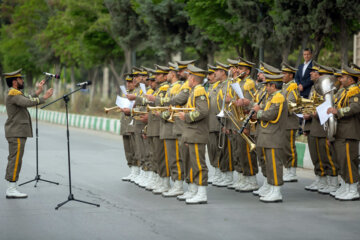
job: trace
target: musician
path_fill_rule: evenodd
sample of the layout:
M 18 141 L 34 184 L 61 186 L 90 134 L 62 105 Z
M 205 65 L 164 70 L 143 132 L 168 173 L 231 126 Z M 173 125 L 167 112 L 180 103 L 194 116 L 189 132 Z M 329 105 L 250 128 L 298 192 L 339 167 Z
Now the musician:
M 284 182 L 297 182 L 296 172 L 297 162 L 297 155 L 295 141 L 296 133 L 299 127 L 299 119 L 295 113 L 288 112 L 288 119 L 286 125 L 286 135 L 284 143 L 284 152 L 285 156 L 283 165 L 284 164 L 286 171 L 283 177 Z M 297 84 L 294 79 L 294 76 L 297 70 L 297 69 L 283 62 L 282 67 L 283 79 L 283 83 L 282 93 L 288 103 L 292 103 L 297 104 L 300 98 L 301 97 L 299 93 Z
M 228 120 L 225 125 L 221 126 L 223 132 L 224 140 L 218 138 L 218 145 L 223 145 L 221 149 L 219 149 L 220 153 L 218 165 L 219 165 L 220 173 L 218 178 L 215 178 L 212 184 L 219 187 L 225 187 L 233 183 L 233 173 L 234 169 L 233 164 L 233 146 L 230 141 L 230 134 L 231 124 Z M 229 91 L 230 86 L 231 82 L 228 78 L 228 71 L 230 66 L 217 61 L 217 64 L 215 68 L 215 79 L 220 82 L 218 86 L 217 97 L 216 96 L 217 104 L 217 111 L 219 112 L 223 110 L 223 101 Z M 226 117 L 225 115 L 222 119 L 223 122 Z
M 18 191 L 17 184 L 22 165 L 22 161 L 25 145 L 27 138 L 33 136 L 31 118 L 27 108 L 44 103 L 53 93 L 53 89 L 51 88 L 45 92 L 44 96 L 39 98 L 38 96 L 42 93 L 45 80 L 43 80 L 39 83 L 35 94 L 26 97 L 22 92 L 24 88 L 24 78 L 21 74 L 22 69 L 18 70 L 10 73 L 4 73 L 5 78 L 9 89 L 6 99 L 6 109 L 8 117 L 5 123 L 5 136 L 8 142 L 9 148 L 8 163 L 7 165 L 5 178 L 9 183 L 6 193 L 6 198 L 27 198 L 27 194 Z
M 250 145 L 246 142 L 242 136 L 236 133 L 238 129 L 237 130 L 234 126 L 232 130 L 233 130 L 235 141 L 238 150 L 234 153 L 237 164 L 236 165 L 236 169 L 240 176 L 238 181 L 235 186 L 235 191 L 246 192 L 251 192 L 258 189 L 259 187 L 257 182 L 256 175 L 258 172 L 258 166 L 256 154 L 254 151 L 250 151 Z M 240 57 L 238 62 L 239 76 L 235 81 L 239 84 L 244 96 L 244 99 L 239 99 L 232 89 L 230 92 L 234 100 L 236 99 L 236 106 L 242 109 L 244 114 L 248 113 L 251 109 L 250 104 L 254 99 L 256 90 L 255 86 L 255 82 L 250 76 L 251 70 L 255 64 L 245 59 Z M 244 134 L 245 134 L 254 138 L 254 126 L 250 126 L 244 130 Z
M 189 76 L 187 66 L 196 60 L 189 60 L 187 61 L 176 61 L 179 72 L 178 72 L 180 80 L 186 80 L 182 85 L 179 91 L 175 96 L 171 97 L 165 97 L 161 98 L 160 102 L 161 106 L 167 105 L 176 106 L 183 106 L 186 104 L 190 94 L 191 89 L 188 84 L 187 77 Z M 195 190 L 194 184 L 189 184 L 192 183 L 192 178 L 190 178 L 190 166 L 183 161 L 184 167 L 184 179 L 189 185 L 188 190 L 184 194 L 177 196 L 177 200 L 183 201 L 190 195 L 194 193 L 196 189 Z M 185 154 L 185 149 L 181 140 L 182 139 L 183 125 L 185 123 L 176 117 L 173 127 L 173 133 L 177 135 L 180 151 L 180 159 L 183 159 L 183 155 Z
M 160 139 L 160 118 L 153 113 L 149 113 L 148 118 L 147 137 L 151 137 L 151 147 L 153 155 L 153 164 L 155 164 L 159 177 L 158 177 L 156 182 L 154 182 L 154 185 L 148 186 L 147 185 L 147 189 L 152 190 L 154 194 L 159 194 L 170 189 L 169 175 L 166 169 L 167 160 L 165 157 L 164 141 Z M 155 65 L 156 69 L 154 73 L 156 81 L 159 86 L 152 95 L 147 95 L 140 97 L 135 98 L 137 104 L 142 105 L 150 104 L 154 105 L 156 97 L 164 97 L 167 90 L 169 86 L 166 80 L 168 72 L 168 68 L 163 66 Z M 128 98 L 134 99 L 134 97 L 128 95 Z
M 134 178 L 129 181 L 139 184 L 142 181 L 145 175 L 145 171 L 144 171 L 146 151 L 144 141 L 142 136 L 142 132 L 145 126 L 145 124 L 143 121 L 139 120 L 133 118 L 134 130 L 134 139 L 135 143 L 134 147 L 135 149 L 135 153 L 134 157 L 140 170 L 139 174 Z M 144 94 L 140 86 L 140 83 L 144 83 L 143 76 L 146 76 L 146 72 L 142 72 L 142 69 L 134 67 L 133 66 L 132 73 L 133 79 L 135 86 L 134 92 L 131 94 L 126 95 L 130 100 L 131 96 L 141 96 Z M 136 110 L 140 111 L 144 109 L 135 104 L 134 106 Z
M 125 177 L 122 178 L 123 181 L 129 181 L 134 178 L 137 174 L 135 173 L 139 171 L 134 155 L 135 155 L 135 147 L 133 144 L 134 141 L 131 130 L 133 130 L 133 125 L 132 121 L 133 121 L 132 117 L 130 115 L 130 109 L 127 109 L 127 115 L 123 112 L 122 112 L 120 120 L 121 126 L 120 131 L 120 135 L 122 135 L 126 160 L 129 167 L 131 171 L 129 175 Z M 126 73 L 125 75 L 124 73 L 126 84 L 127 94 L 132 94 L 134 91 L 135 87 L 135 83 L 133 80 L 133 75 L 128 73 Z M 122 96 L 125 96 L 124 92 Z
M 190 177 L 194 180 L 190 184 L 195 184 L 194 191 L 195 194 L 191 194 L 186 200 L 186 204 L 196 204 L 207 203 L 207 196 L 206 189 L 208 177 L 208 171 L 205 160 L 205 148 L 209 135 L 208 119 L 209 109 L 209 100 L 206 92 L 202 84 L 204 78 L 207 71 L 196 67 L 190 64 L 188 68 L 190 75 L 188 79 L 189 85 L 192 89 L 192 90 L 187 103 L 187 108 L 195 108 L 195 110 L 187 113 L 183 112 L 179 112 L 179 117 L 184 123 L 182 139 L 185 148 L 184 161 L 189 163 L 191 167 Z
M 338 188 L 338 168 L 336 165 L 336 156 L 332 145 L 329 144 L 329 140 L 327 139 L 327 135 L 317 115 L 316 110 L 312 114 L 306 113 L 303 114 L 306 121 L 304 129 L 305 134 L 308 135 L 308 143 L 310 155 L 314 166 L 314 171 L 317 179 L 311 184 L 305 187 L 306 190 L 311 191 L 317 191 L 323 194 L 328 194 Z M 323 75 L 332 75 L 333 71 L 331 67 L 324 66 L 314 61 L 311 73 L 310 72 L 311 79 L 316 85 L 316 81 Z M 316 91 L 314 85 L 310 92 L 309 99 L 315 102 L 322 102 L 320 94 Z
M 283 145 L 285 134 L 283 126 L 286 124 L 287 116 L 287 106 L 285 97 L 281 94 L 282 84 L 282 75 L 271 75 L 265 74 L 266 81 L 265 81 L 267 92 L 269 95 L 266 100 L 266 104 L 256 105 L 252 108 L 256 113 L 257 120 L 260 121 L 258 125 L 259 129 L 259 134 L 256 143 L 257 147 L 262 147 L 265 154 L 267 175 L 267 181 L 270 186 L 270 188 L 266 195 L 260 197 L 260 201 L 267 202 L 282 202 L 281 187 L 283 184 L 283 168 L 282 164 L 283 152 Z
M 177 139 L 177 135 L 173 133 L 173 127 L 174 123 L 172 121 L 168 121 L 170 116 L 171 115 L 169 111 L 163 111 L 160 115 L 161 119 L 160 126 L 160 139 L 164 139 L 165 158 L 168 160 L 167 171 L 169 171 L 171 178 L 174 183 L 172 187 L 169 190 L 162 193 L 162 196 L 167 197 L 176 197 L 180 195 L 184 194 L 183 185 L 184 176 L 183 163 L 180 157 L 179 140 Z M 167 80 L 169 85 L 170 85 L 165 95 L 166 98 L 171 98 L 177 95 L 182 85 L 179 80 L 178 69 L 177 65 L 170 62 L 169 61 L 168 66 L 169 72 L 167 76 Z M 161 98 L 157 98 L 155 101 L 155 105 L 160 105 Z
M 219 89 L 220 81 L 216 77 L 215 73 L 216 67 L 208 64 L 208 73 L 207 77 L 209 81 L 210 85 L 208 90 L 208 94 L 210 103 L 209 116 L 209 139 L 207 145 L 208 155 L 211 166 L 215 168 L 215 173 L 213 177 L 208 179 L 208 183 L 212 183 L 215 180 L 219 178 L 221 172 L 219 167 L 220 155 L 220 150 L 218 147 L 219 134 L 220 126 L 219 122 L 216 116 L 219 112 L 218 105 L 217 96 Z
M 341 85 L 345 89 L 342 93 L 340 98 L 335 105 L 335 107 L 328 109 L 328 113 L 331 113 L 335 115 L 337 119 L 337 128 L 334 145 L 337 159 L 340 169 L 339 171 L 342 178 L 345 182 L 333 195 L 334 195 L 336 199 L 344 201 L 359 200 L 358 184 L 359 180 L 359 173 L 358 169 L 359 161 L 358 157 L 359 151 L 360 129 L 360 89 L 357 83 L 360 76 L 360 71 L 357 71 L 346 66 L 343 67 L 342 72 Z
M 281 74 L 281 70 L 273 66 L 262 61 L 261 61 L 259 65 L 257 79 L 257 89 L 255 95 L 255 99 L 249 104 L 252 106 L 259 102 L 260 98 L 265 94 L 264 100 L 263 101 L 265 102 L 268 96 L 268 94 L 266 91 L 266 85 L 262 83 L 266 82 L 265 74 L 275 75 L 279 75 Z M 263 185 L 257 190 L 253 191 L 253 195 L 265 196 L 270 189 L 270 185 L 268 183 L 266 179 L 267 178 L 266 169 L 265 153 L 263 148 L 261 147 L 256 146 L 256 151 L 257 159 L 261 167 L 261 172 L 265 178 L 264 182 L 263 180 Z M 258 135 L 259 128 L 257 123 L 255 138 L 256 140 L 259 136 Z

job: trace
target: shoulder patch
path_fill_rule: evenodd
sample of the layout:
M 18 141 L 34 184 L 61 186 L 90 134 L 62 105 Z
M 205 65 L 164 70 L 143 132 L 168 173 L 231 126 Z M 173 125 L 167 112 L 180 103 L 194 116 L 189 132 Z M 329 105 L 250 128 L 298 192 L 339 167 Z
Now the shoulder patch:
M 154 90 L 152 89 L 148 89 L 146 93 L 148 95 L 149 95 L 153 94 Z
M 244 90 L 248 91 L 252 89 L 255 89 L 255 83 L 254 81 L 250 79 L 246 79 L 246 81 L 244 85 Z
M 11 96 L 22 95 L 22 92 L 16 89 L 11 89 L 8 94 L 9 95 Z
M 168 84 L 161 86 L 159 89 L 159 91 L 167 91 L 169 87 L 169 85 Z
M 286 90 L 288 91 L 286 92 L 290 92 L 298 88 L 297 84 L 295 83 L 291 83 Z
M 180 89 L 180 91 L 184 90 L 185 89 L 190 90 L 190 88 L 188 84 L 188 81 L 187 81 L 183 83 Z
M 196 97 L 200 96 L 205 95 L 207 94 L 205 88 L 202 86 L 198 87 L 194 90 L 194 96 Z
M 360 93 L 360 88 L 357 86 L 353 86 L 355 87 L 351 87 L 348 92 L 347 94 L 347 98 L 348 96 L 349 98 L 356 95 Z
M 176 84 L 171 88 L 170 93 L 171 95 L 175 95 L 180 92 L 181 86 L 181 85 L 182 84 L 178 83 Z
M 279 103 L 279 104 L 284 102 L 285 101 L 285 97 L 280 93 L 278 93 L 271 99 L 271 103 L 275 103 L 273 104 Z

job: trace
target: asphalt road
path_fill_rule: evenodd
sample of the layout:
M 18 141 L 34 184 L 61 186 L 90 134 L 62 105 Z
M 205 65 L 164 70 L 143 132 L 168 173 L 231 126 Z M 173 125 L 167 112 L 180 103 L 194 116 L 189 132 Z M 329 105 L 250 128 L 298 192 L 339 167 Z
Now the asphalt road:
M 67 199 L 69 191 L 68 184 L 66 132 L 64 127 L 40 122 L 39 129 L 39 156 L 41 177 L 48 180 L 61 182 L 59 186 L 40 181 L 35 189 L 33 183 L 22 186 L 21 190 L 29 194 L 29 199 L 11 200 L 5 199 L 6 183 L 4 179 L 0 185 L 0 240 L 63 239 L 169 239 L 175 240 L 192 239 L 360 239 L 360 202 L 339 202 L 330 197 L 305 191 L 303 187 L 312 181 L 313 176 L 310 170 L 299 170 L 300 182 L 286 184 L 282 190 L 284 203 L 268 204 L 260 202 L 258 198 L 249 193 L 240 193 L 222 188 L 208 187 L 208 205 L 188 206 L 174 199 L 166 199 L 153 194 L 130 183 L 122 182 L 121 178 L 129 173 L 125 160 L 121 137 L 116 135 L 72 128 L 70 133 L 73 191 L 75 198 L 101 204 L 100 208 L 72 201 L 56 211 L 54 207 L 59 203 Z M 27 141 L 19 183 L 35 178 L 35 137 Z M 0 173 L 4 174 L 7 161 L 8 147 L 3 128 L 0 132 L 0 150 L 1 156 Z M 0 125 L 3 126 L 6 119 L 6 115 L 0 115 Z M 263 180 L 259 174 L 258 179 L 261 184 Z

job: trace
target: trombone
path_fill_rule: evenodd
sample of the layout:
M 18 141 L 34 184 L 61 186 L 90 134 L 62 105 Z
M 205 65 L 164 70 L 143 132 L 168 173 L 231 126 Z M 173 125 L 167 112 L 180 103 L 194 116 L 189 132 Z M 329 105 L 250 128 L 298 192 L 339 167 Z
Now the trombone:
M 249 146 L 249 148 L 250 152 L 251 152 L 256 149 L 256 146 L 253 140 L 249 137 L 243 132 L 239 132 L 241 131 L 240 123 L 240 119 L 235 116 L 231 111 L 225 110 L 224 111 L 225 113 L 233 123 L 234 125 L 238 130 L 238 132 L 245 141 Z
M 148 114 L 148 112 L 146 111 L 139 111 L 133 108 L 131 111 L 131 115 L 133 116 L 133 119 L 137 120 L 141 120 L 141 115 Z
M 223 99 L 221 111 L 216 115 L 220 123 L 220 128 L 218 140 L 218 147 L 219 149 L 223 149 L 225 145 L 226 135 L 226 134 L 223 130 L 222 132 L 222 128 L 226 126 L 226 118 L 224 113 L 226 102 L 226 98 L 228 90 L 229 84 L 230 83 L 226 82 L 227 86 L 226 87 L 225 93 L 223 95 Z M 228 76 L 227 81 L 230 81 L 231 70 L 228 71 Z
M 105 114 L 106 113 L 107 114 L 112 111 L 117 112 L 122 112 L 122 109 L 120 107 L 116 106 L 108 108 L 104 107 Z

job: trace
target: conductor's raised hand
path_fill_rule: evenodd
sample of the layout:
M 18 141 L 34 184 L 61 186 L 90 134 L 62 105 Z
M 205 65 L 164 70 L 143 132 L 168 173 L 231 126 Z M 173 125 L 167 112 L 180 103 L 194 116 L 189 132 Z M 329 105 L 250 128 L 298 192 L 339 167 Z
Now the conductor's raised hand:
M 45 100 L 49 98 L 53 95 L 53 88 L 49 88 L 51 89 L 48 89 L 45 93 L 43 97 Z

